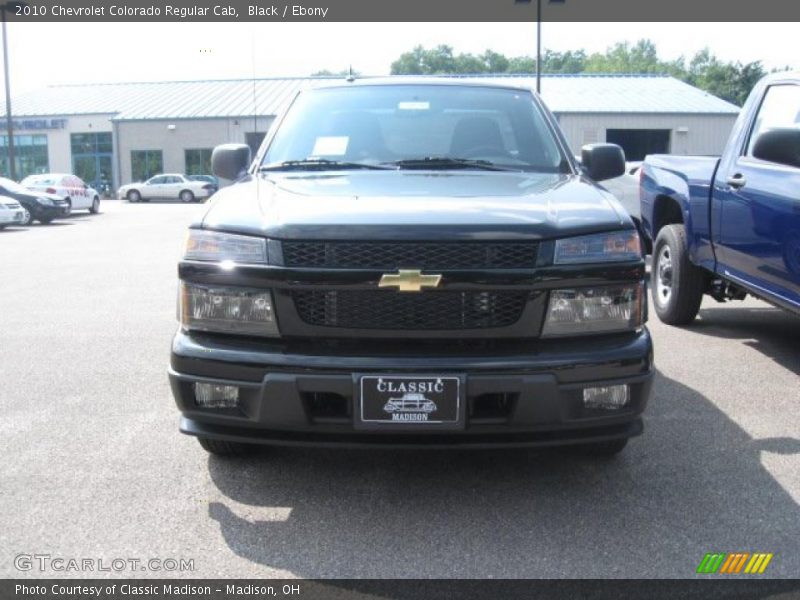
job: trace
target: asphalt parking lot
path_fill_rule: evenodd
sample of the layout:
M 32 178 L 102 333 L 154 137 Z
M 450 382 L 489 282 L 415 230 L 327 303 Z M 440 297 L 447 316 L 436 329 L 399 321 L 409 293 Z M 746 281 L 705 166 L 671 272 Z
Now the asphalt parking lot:
M 0 515 L 0 576 L 107 576 L 115 573 L 18 571 L 13 558 L 22 553 L 68 558 L 193 558 L 195 570 L 168 575 L 198 577 L 691 577 L 706 552 L 774 552 L 767 577 L 797 577 L 800 564 L 800 320 L 756 300 L 722 305 L 707 298 L 698 321 L 690 328 L 670 328 L 651 318 L 658 372 L 643 434 L 614 460 L 592 460 L 564 451 L 423 452 L 328 450 L 274 448 L 240 460 L 211 459 L 193 439 L 180 435 L 166 374 L 171 336 L 175 329 L 176 264 L 186 223 L 201 206 L 105 201 L 97 217 L 79 213 L 61 222 L 0 231 L 0 450 Z M 161 571 L 122 571 L 122 575 L 163 576 Z

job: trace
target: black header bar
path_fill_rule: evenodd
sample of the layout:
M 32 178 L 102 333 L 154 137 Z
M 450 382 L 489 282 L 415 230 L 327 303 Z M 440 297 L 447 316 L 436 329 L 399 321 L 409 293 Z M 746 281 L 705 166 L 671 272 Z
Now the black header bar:
M 632 598 L 639 600 L 738 600 L 774 597 L 784 600 L 800 598 L 800 580 L 704 578 L 693 580 L 359 580 L 291 580 L 223 580 L 201 579 L 185 580 L 143 579 L 133 580 L 111 579 L 30 579 L 0 580 L 0 598 L 7 600 L 166 600 L 172 598 L 184 600 L 236 600 L 240 598 L 252 600 L 351 600 L 449 600 L 456 597 L 460 600 L 514 599 L 537 600 L 575 599 L 598 600 Z
M 542 22 L 741 22 L 800 21 L 800 2 L 793 0 L 604 0 L 285 0 L 170 1 L 146 0 L 27 0 L 27 2 L 5 2 L 7 21 L 50 22 L 274 22 L 420 22 L 532 22 L 536 20 L 537 2 L 541 2 Z M 676 35 L 682 35 L 676 24 Z

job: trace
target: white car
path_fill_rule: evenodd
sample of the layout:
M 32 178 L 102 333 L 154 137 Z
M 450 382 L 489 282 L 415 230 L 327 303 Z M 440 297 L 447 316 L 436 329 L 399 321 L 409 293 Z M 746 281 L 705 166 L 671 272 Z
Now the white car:
M 126 199 L 130 202 L 148 201 L 152 199 L 178 199 L 183 202 L 190 202 L 207 199 L 215 191 L 213 185 L 206 181 L 195 181 L 182 174 L 161 174 L 153 177 L 144 182 L 127 184 L 118 189 L 118 199 Z
M 642 163 L 639 161 L 627 162 L 625 174 L 619 177 L 603 181 L 601 185 L 615 196 L 629 213 L 633 218 L 640 219 L 639 194 L 639 172 Z
M 0 231 L 9 225 L 20 225 L 25 223 L 30 219 L 26 217 L 27 210 L 17 201 L 13 198 L 6 196 L 0 196 Z
M 79 177 L 69 174 L 50 173 L 31 175 L 21 181 L 21 185 L 32 191 L 43 192 L 57 196 L 63 199 L 68 203 L 69 211 L 85 209 L 94 214 L 99 213 L 100 203 L 100 195 L 96 190 L 90 187 Z

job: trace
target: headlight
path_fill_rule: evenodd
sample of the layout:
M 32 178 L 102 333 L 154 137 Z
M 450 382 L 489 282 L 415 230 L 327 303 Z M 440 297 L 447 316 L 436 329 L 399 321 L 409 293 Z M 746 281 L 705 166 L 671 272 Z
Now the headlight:
M 54 206 L 54 202 L 51 199 L 47 198 L 46 198 L 41 197 L 37 198 L 38 203 L 45 206 Z
M 203 261 L 230 261 L 242 263 L 267 263 L 267 251 L 266 240 L 262 238 L 194 229 L 190 229 L 187 237 L 184 255 L 184 259 Z
M 639 234 L 634 230 L 627 230 L 615 232 L 561 239 L 556 241 L 554 259 L 554 264 L 570 264 L 627 261 L 640 259 L 642 254 Z
M 182 282 L 179 308 L 181 324 L 184 328 L 203 331 L 264 336 L 275 336 L 279 335 L 274 313 L 271 294 L 268 290 L 200 285 Z
M 614 332 L 634 329 L 642 325 L 644 318 L 644 285 L 640 283 L 598 287 L 555 290 L 550 293 L 549 305 L 542 333 L 542 337 Z

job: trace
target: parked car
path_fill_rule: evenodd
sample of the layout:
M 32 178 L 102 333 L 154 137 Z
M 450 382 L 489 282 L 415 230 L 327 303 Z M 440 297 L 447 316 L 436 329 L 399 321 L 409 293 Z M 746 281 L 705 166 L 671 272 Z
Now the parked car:
M 641 161 L 627 162 L 625 175 L 602 182 L 602 186 L 614 195 L 633 218 L 638 221 L 640 217 L 639 178 L 639 173 L 641 166 Z
M 212 185 L 213 189 L 212 194 L 219 190 L 219 182 L 218 178 L 212 175 L 200 175 L 189 175 L 188 178 L 194 181 L 203 181 L 208 183 Z
M 148 201 L 152 199 L 178 199 L 183 202 L 193 202 L 208 198 L 215 190 L 214 186 L 206 181 L 195 181 L 182 174 L 159 174 L 142 183 L 132 183 L 120 187 L 117 194 L 119 199 L 126 199 L 130 202 Z
M 29 176 L 22 180 L 21 185 L 33 191 L 50 193 L 59 196 L 67 202 L 71 211 L 85 209 L 91 214 L 98 214 L 100 206 L 100 196 L 97 190 L 93 189 L 77 176 L 69 174 L 47 173 L 49 174 L 38 174 Z
M 6 196 L 0 196 L 0 231 L 10 225 L 21 225 L 27 220 L 26 215 L 26 211 L 16 199 Z
M 45 192 L 35 192 L 7 178 L 0 178 L 0 195 L 12 198 L 21 204 L 26 211 L 23 216 L 23 221 L 19 224 L 26 225 L 37 220 L 44 224 L 50 223 L 54 219 L 68 215 L 70 210 L 68 203 L 58 195 Z
M 655 311 L 663 322 L 676 325 L 691 323 L 697 314 L 704 294 L 709 294 L 719 301 L 741 299 L 750 294 L 794 313 L 800 313 L 800 73 L 777 73 L 762 79 L 752 91 L 738 118 L 721 158 L 652 155 L 645 159 L 641 181 L 641 209 L 644 231 L 653 248 L 652 291 Z
M 182 415 L 180 431 L 196 436 L 205 450 L 223 455 L 240 452 L 253 443 L 391 445 L 427 447 L 580 444 L 591 454 L 615 454 L 639 433 L 654 374 L 653 349 L 646 321 L 645 263 L 636 227 L 616 198 L 596 184 L 625 173 L 624 152 L 614 144 L 585 145 L 578 166 L 553 115 L 531 89 L 477 82 L 415 78 L 344 82 L 300 92 L 277 127 L 267 136 L 254 164 L 247 145 L 220 145 L 211 154 L 214 174 L 235 183 L 222 189 L 190 228 L 178 271 L 180 327 L 173 340 L 170 373 L 172 391 Z M 397 403 L 406 392 L 426 395 L 432 402 Z

